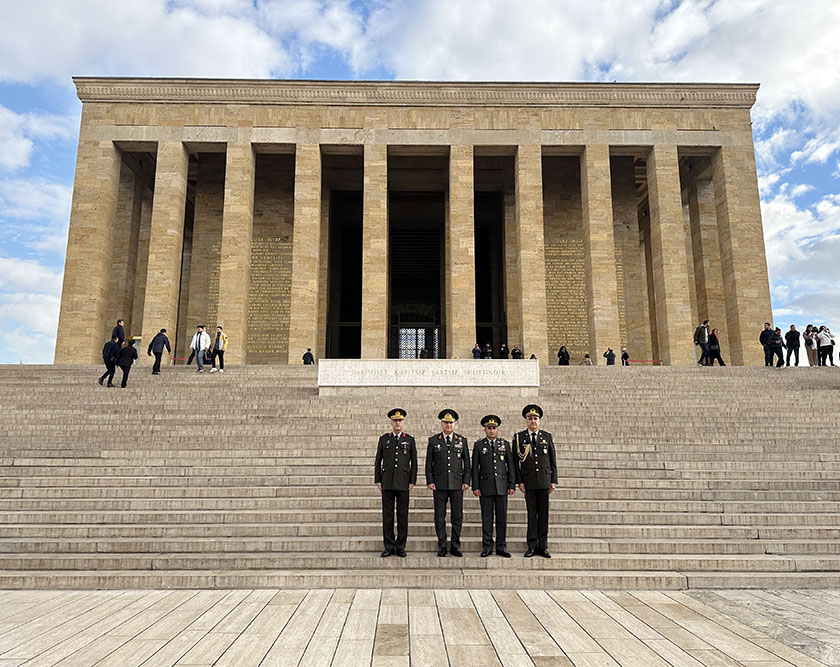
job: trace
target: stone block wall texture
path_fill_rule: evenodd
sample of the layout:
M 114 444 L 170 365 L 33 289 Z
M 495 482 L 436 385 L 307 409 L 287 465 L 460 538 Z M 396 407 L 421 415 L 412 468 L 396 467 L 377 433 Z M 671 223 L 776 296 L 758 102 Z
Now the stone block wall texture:
M 221 325 L 228 336 L 228 345 L 225 355 L 225 362 L 235 365 L 245 363 L 248 333 L 249 294 L 251 271 L 253 215 L 254 209 L 255 157 L 250 142 L 228 143 L 226 157 L 224 207 L 223 211 L 217 325 Z M 215 335 L 211 330 L 211 338 Z
M 153 192 L 144 186 L 142 195 L 136 270 L 135 285 L 131 313 L 131 325 L 132 335 L 142 335 L 142 324 L 145 300 L 145 288 L 146 284 L 152 209 L 153 201 Z M 148 340 L 144 345 L 148 347 Z
M 472 146 L 452 146 L 450 150 L 449 173 L 449 204 L 445 239 L 447 276 L 445 301 L 446 307 L 446 320 L 447 356 L 451 358 L 468 358 L 476 339 L 475 244 L 474 154 Z
M 370 144 L 364 146 L 363 169 L 362 264 L 361 358 L 387 358 L 389 301 L 388 296 L 388 234 L 388 169 L 387 146 Z
M 158 148 L 149 245 L 147 277 L 145 292 L 142 341 L 150 341 L 161 328 L 166 328 L 171 342 L 179 339 L 177 326 L 187 182 L 188 152 L 181 141 L 160 142 Z M 141 354 L 141 363 L 151 363 L 151 358 Z
M 72 222 L 69 232 L 55 354 L 55 363 L 101 363 L 101 351 L 111 332 L 105 321 L 110 286 L 112 241 L 115 227 L 120 180 L 121 156 L 112 141 L 96 141 L 81 139 L 79 143 L 71 211 Z

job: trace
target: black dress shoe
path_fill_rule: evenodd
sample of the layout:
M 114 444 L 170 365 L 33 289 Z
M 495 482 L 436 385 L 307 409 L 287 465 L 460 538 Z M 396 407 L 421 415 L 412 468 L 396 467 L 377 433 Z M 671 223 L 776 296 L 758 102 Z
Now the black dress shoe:
M 380 556 L 383 558 L 393 555 L 396 551 L 393 549 L 386 549 L 381 552 Z
M 462 557 L 462 553 L 459 548 L 453 547 L 450 550 L 450 554 L 453 556 L 458 557 Z
M 98 381 L 99 385 L 103 385 L 104 379 L 105 378 L 99 378 Z
M 486 548 L 481 551 L 480 555 L 483 559 L 487 557 L 491 554 L 491 550 L 488 548 Z
M 538 554 L 544 558 L 551 558 L 551 554 L 546 550 L 548 549 L 542 549 Z
M 529 548 L 525 553 L 524 556 L 525 558 L 529 558 L 533 557 L 536 553 L 534 549 Z
M 506 558 L 511 558 L 511 554 L 505 550 L 503 549 L 497 549 L 496 552 L 497 555 Z
M 407 554 L 405 550 L 399 547 L 396 551 L 396 555 L 401 558 L 405 558 Z
M 444 557 L 447 555 L 447 551 L 446 547 L 442 547 L 438 549 L 437 557 Z

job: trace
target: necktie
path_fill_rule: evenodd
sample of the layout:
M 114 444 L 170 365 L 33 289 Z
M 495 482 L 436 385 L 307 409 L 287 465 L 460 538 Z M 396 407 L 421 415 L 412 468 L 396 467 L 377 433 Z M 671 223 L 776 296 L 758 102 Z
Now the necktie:
M 446 442 L 447 446 L 450 446 L 451 444 L 450 436 L 447 435 L 446 438 Z
M 536 447 L 536 432 L 532 432 L 531 435 L 531 443 L 533 447 Z

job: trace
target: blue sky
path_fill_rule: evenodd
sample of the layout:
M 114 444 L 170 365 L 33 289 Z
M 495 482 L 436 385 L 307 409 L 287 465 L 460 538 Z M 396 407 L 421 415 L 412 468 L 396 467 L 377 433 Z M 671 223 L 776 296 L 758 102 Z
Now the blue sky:
M 4 2 L 0 46 L 0 363 L 51 362 L 54 349 L 80 111 L 71 80 L 72 75 L 410 79 L 435 80 L 761 82 L 753 121 L 774 317 L 777 325 L 824 323 L 840 328 L 840 4 L 837 0 L 588 0 L 375 0 L 364 2 L 301 0 L 77 0 Z

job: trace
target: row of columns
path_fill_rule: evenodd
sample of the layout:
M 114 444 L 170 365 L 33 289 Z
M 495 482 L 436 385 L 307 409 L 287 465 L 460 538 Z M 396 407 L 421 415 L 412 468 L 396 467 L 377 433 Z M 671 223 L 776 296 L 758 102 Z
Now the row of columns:
M 689 190 L 694 271 L 703 287 L 697 294 L 698 309 L 727 325 L 732 363 L 758 363 L 758 352 L 751 352 L 748 331 L 769 316 L 769 298 L 752 149 L 723 147 L 713 156 L 713 182 L 696 182 Z M 122 155 L 111 142 L 82 141 L 79 147 L 56 357 L 56 361 L 98 363 L 111 271 L 105 269 L 114 240 Z M 667 365 L 693 364 L 692 318 L 677 146 L 657 145 L 649 150 L 647 165 L 650 219 L 649 271 L 660 359 Z M 508 324 L 527 351 L 548 362 L 541 145 L 518 145 L 514 165 L 513 219 L 505 224 Z M 164 327 L 174 342 L 177 325 L 189 153 L 182 142 L 170 141 L 158 144 L 142 321 L 142 338 L 145 343 Z M 609 145 L 587 145 L 581 154 L 582 214 L 590 347 L 592 355 L 619 341 L 619 315 Z M 250 142 L 227 144 L 221 238 L 218 318 L 231 338 L 225 359 L 234 364 L 246 361 L 248 305 L 254 202 L 255 156 Z M 289 362 L 299 363 L 302 352 L 320 340 L 322 198 L 321 147 L 313 143 L 296 145 Z M 468 145 L 450 146 L 449 193 L 446 221 L 445 291 L 447 348 L 453 356 L 466 355 L 475 341 L 474 148 Z M 364 163 L 361 357 L 386 358 L 388 334 L 388 236 L 387 145 L 364 145 Z

